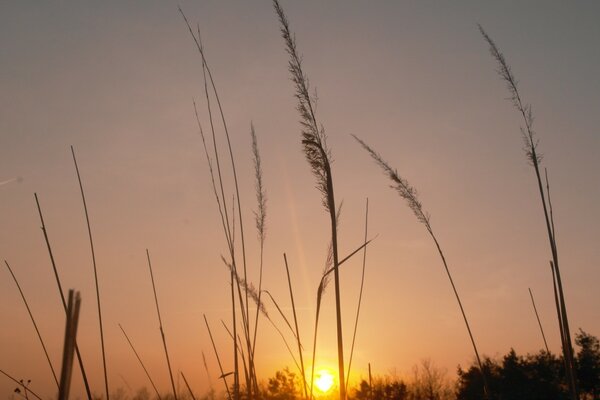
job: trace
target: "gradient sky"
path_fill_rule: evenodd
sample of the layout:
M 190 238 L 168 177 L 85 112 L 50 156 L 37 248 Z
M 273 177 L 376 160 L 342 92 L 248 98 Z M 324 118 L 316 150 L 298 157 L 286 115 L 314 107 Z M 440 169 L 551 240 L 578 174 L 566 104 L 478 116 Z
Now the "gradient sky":
M 318 117 L 326 129 L 333 154 L 336 198 L 344 202 L 340 228 L 341 253 L 349 253 L 362 241 L 365 198 L 370 202 L 369 232 L 379 235 L 369 249 L 363 308 L 354 362 L 357 379 L 371 362 L 375 373 L 409 374 L 412 366 L 429 357 L 453 377 L 457 366 L 473 362 L 472 348 L 441 262 L 425 230 L 350 134 L 357 134 L 374 147 L 417 188 L 449 262 L 482 353 L 500 357 L 513 346 L 518 353 L 537 352 L 543 344 L 526 289 L 532 288 L 552 352 L 559 351 L 547 238 L 533 172 L 521 148 L 520 122 L 476 25 L 481 23 L 504 53 L 520 83 L 521 94 L 533 109 L 544 164 L 549 170 L 565 293 L 573 333 L 579 328 L 600 336 L 599 251 L 600 223 L 600 156 L 600 78 L 600 2 L 283 1 L 312 85 L 318 92 Z M 134 390 L 148 383 L 117 325 L 123 324 L 162 391 L 169 388 L 144 249 L 149 247 L 174 369 L 184 371 L 194 390 L 202 393 L 210 387 L 200 355 L 205 352 L 214 386 L 220 390 L 216 363 L 201 316 L 205 312 L 217 334 L 217 342 L 230 369 L 230 348 L 218 319 L 229 321 L 228 274 L 219 257 L 227 251 L 193 112 L 192 98 L 200 104 L 202 122 L 207 125 L 200 60 L 174 1 L 10 2 L 0 4 L 0 257 L 11 264 L 29 301 L 57 369 L 60 363 L 64 317 L 39 224 L 33 193 L 38 192 L 64 286 L 82 291 L 83 305 L 78 338 L 95 393 L 102 393 L 101 360 L 92 267 L 83 212 L 69 145 L 75 146 L 87 196 L 96 247 L 111 389 Z M 327 250 L 329 225 L 301 147 L 298 121 L 283 43 L 270 1 L 197 1 L 181 3 L 191 21 L 198 21 L 228 121 L 238 167 L 252 281 L 257 281 L 258 247 L 251 217 L 255 205 L 249 129 L 252 120 L 258 135 L 268 199 L 265 285 L 289 311 L 282 252 L 287 252 L 296 293 L 302 336 L 308 349 L 313 326 L 316 291 Z M 48 366 L 13 281 L 5 268 L 0 275 L 0 367 L 19 378 L 32 379 L 32 387 L 48 398 L 55 390 Z M 259 372 L 264 378 L 292 362 L 275 332 L 263 322 L 257 350 Z M 359 256 L 341 272 L 346 348 L 348 352 L 361 268 Z M 336 365 L 333 286 L 325 297 L 318 353 L 318 365 Z M 0 396 L 8 396 L 16 385 L 0 377 Z M 84 395 L 78 371 L 73 382 L 75 396 Z

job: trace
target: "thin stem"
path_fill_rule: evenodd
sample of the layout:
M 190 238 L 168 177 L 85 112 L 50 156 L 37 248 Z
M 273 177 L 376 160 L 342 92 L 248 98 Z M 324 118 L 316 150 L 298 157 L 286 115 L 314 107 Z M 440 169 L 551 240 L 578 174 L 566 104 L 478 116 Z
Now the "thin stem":
M 289 289 L 291 301 L 294 320 L 298 350 L 300 360 L 302 379 L 305 398 L 308 397 L 306 377 L 304 365 L 302 347 L 301 343 L 296 311 L 292 286 L 288 263 L 286 254 L 284 252 L 284 259 Z
M 61 299 L 64 309 L 66 315 L 67 312 L 67 305 L 55 261 L 46 228 L 40 204 L 38 198 L 37 193 L 33 193 L 35 198 L 38 211 L 40 217 L 41 227 L 47 247 L 51 263 L 53 269 Z M 75 343 L 75 350 L 83 380 L 84 385 L 88 399 L 88 400 L 92 400 L 91 389 L 90 389 L 87 377 L 78 345 Z
M 209 335 L 218 364 L 220 372 L 221 372 L 221 378 L 222 378 L 225 385 L 229 400 L 230 398 L 231 400 L 231 394 L 228 383 L 227 382 L 225 378 L 225 374 L 222 365 L 214 340 L 212 335 L 211 330 L 209 325 L 205 314 L 203 314 L 203 316 Z
M 103 368 L 105 388 L 106 396 L 107 400 L 110 400 L 108 379 L 106 359 L 103 328 L 99 285 L 97 273 L 97 268 L 94 248 L 89 216 L 82 182 L 73 146 L 71 146 L 71 150 L 79 184 L 84 210 L 86 220 L 91 252 L 94 274 L 96 292 L 98 316 L 99 320 L 100 333 Z
M 177 400 L 177 392 L 176 390 L 172 372 L 166 340 L 163 327 L 162 322 L 157 295 L 153 274 L 151 262 L 149 252 L 147 248 L 146 250 L 147 258 L 153 290 L 157 312 L 159 322 L 159 326 L 162 340 L 164 348 L 169 374 L 172 386 L 173 393 L 175 400 Z
M 185 384 L 189 392 L 192 399 L 192 400 L 196 400 L 196 399 L 186 378 L 182 371 L 180 371 L 180 373 L 183 378 Z
M 25 391 L 25 388 L 26 388 L 24 384 L 13 377 L 1 369 L 0 368 L 0 373 L 1 373 L 11 380 L 15 382 L 18 385 L 24 388 Z M 39 396 L 29 388 L 26 389 L 26 390 L 32 394 L 39 400 L 42 400 L 40 396 Z
M 158 400 L 161 400 L 161 397 L 155 385 L 155 384 L 150 375 L 134 346 L 121 324 L 118 324 L 126 339 L 135 355 L 144 371 L 152 386 L 156 394 Z
M 364 284 L 366 265 L 367 248 L 365 245 L 363 252 L 363 258 L 361 280 L 358 302 L 353 334 L 348 367 L 348 372 L 347 376 L 346 385 L 348 385 L 350 378 L 350 374 L 355 344 L 357 330 L 360 312 L 361 307 Z M 368 217 L 369 203 L 367 197 L 366 201 L 365 212 L 365 221 L 364 240 L 365 244 L 367 241 L 368 229 Z
M 533 307 L 538 323 L 544 343 L 545 347 L 547 353 L 550 354 L 550 353 L 546 339 L 539 315 L 536 306 L 532 292 L 530 288 L 528 288 L 532 303 Z
M 12 270 L 10 266 L 6 260 L 4 260 L 5 264 L 9 271 L 17 287 L 34 327 L 39 340 L 42 347 L 56 384 L 59 389 L 59 382 L 53 366 L 52 364 L 45 345 L 39 330 L 27 301 L 18 281 Z

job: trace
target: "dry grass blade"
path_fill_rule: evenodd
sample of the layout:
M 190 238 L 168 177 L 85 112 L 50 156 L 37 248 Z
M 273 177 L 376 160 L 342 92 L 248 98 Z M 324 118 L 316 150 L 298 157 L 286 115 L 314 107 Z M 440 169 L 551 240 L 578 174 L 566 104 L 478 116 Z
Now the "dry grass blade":
M 537 186 L 542 204 L 553 263 L 560 307 L 559 321 L 566 345 L 563 348 L 563 354 L 567 362 L 567 376 L 572 400 L 578 399 L 575 365 L 571 343 L 571 338 L 559 266 L 556 239 L 548 183 L 546 173 L 546 180 L 547 194 L 544 190 L 540 171 L 541 155 L 537 152 L 538 141 L 535 137 L 535 133 L 533 129 L 533 118 L 531 106 L 523 102 L 518 89 L 516 80 L 509 65 L 495 43 L 482 27 L 478 25 L 479 30 L 488 44 L 492 56 L 498 64 L 497 72 L 506 84 L 510 94 L 513 105 L 523 118 L 524 126 L 520 128 L 525 145 L 524 149 L 528 160 L 534 168 L 537 181 Z M 548 195 L 548 201 L 545 200 Z
M 102 355 L 104 379 L 106 396 L 106 400 L 110 400 L 106 358 L 104 340 L 104 335 L 102 318 L 99 283 L 98 281 L 97 268 L 92 233 L 87 205 L 82 182 L 73 146 L 71 146 L 71 150 L 80 189 L 87 227 L 92 259 L 94 275 L 97 303 L 97 307 L 99 323 Z
M 66 400 L 69 398 L 69 394 L 71 381 L 73 360 L 78 324 L 81 301 L 81 298 L 79 292 L 74 293 L 71 289 L 69 292 L 66 323 L 61 375 L 59 390 L 58 400 Z
M 49 239 L 37 193 L 34 193 L 36 203 L 40 219 L 41 227 L 44 237 L 57 285 L 65 313 L 67 313 L 67 305 L 59 275 Z M 92 400 L 91 390 L 89 384 L 83 362 L 78 345 L 75 343 L 75 350 L 82 377 L 88 400 Z
M 128 335 L 126 333 L 124 329 L 121 324 L 118 324 L 127 341 L 139 362 L 145 373 L 155 392 L 158 400 L 162 400 L 158 390 L 148 371 L 136 350 Z
M 305 156 L 317 181 L 316 186 L 322 195 L 322 202 L 330 217 L 332 252 L 334 272 L 338 365 L 339 400 L 346 400 L 345 372 L 342 324 L 341 298 L 340 289 L 337 230 L 337 218 L 331 169 L 331 154 L 326 142 L 326 135 L 323 127 L 318 124 L 315 115 L 314 99 L 309 95 L 309 82 L 307 76 L 303 73 L 301 58 L 298 53 L 294 36 L 291 32 L 287 18 L 282 8 L 277 0 L 273 0 L 274 8 L 279 20 L 281 33 L 289 56 L 288 68 L 295 87 L 295 96 L 297 100 L 297 109 L 300 115 L 302 142 Z
M 226 388 L 227 394 L 229 399 L 231 399 L 231 393 L 226 378 L 225 380 L 226 375 L 225 375 L 219 355 L 212 334 L 209 324 L 207 320 L 206 315 L 203 315 L 204 320 L 207 328 L 212 345 L 218 364 L 221 375 L 220 374 L 220 379 L 222 379 Z
M 17 287 L 28 313 L 36 332 L 38 338 L 42 347 L 49 366 L 51 370 L 54 379 L 58 389 L 59 385 L 59 382 L 53 366 L 47 351 L 46 347 L 32 313 L 28 303 L 17 279 L 12 270 L 10 266 L 6 260 L 3 260 L 14 281 Z
M 350 375 L 355 345 L 356 336 L 362 301 L 363 290 L 364 286 L 364 281 L 365 277 L 367 248 L 366 247 L 368 231 L 368 217 L 369 203 L 367 197 L 366 201 L 365 212 L 365 223 L 364 238 L 365 244 L 363 254 L 361 281 L 356 315 L 353 334 L 351 347 L 348 366 L 346 385 L 348 385 L 350 379 Z
M 549 356 L 550 353 L 546 339 L 539 315 L 537 309 L 533 295 L 533 294 L 530 288 L 528 288 L 533 307 L 536 317 L 540 330 L 543 340 L 546 351 Z
M 186 378 L 184 374 L 180 370 L 180 373 L 183 378 L 185 384 L 189 392 L 192 399 L 192 400 L 196 400 L 196 399 Z
M 302 379 L 305 398 L 309 397 L 308 396 L 308 392 L 306 378 L 303 356 L 302 347 L 301 343 L 296 310 L 291 280 L 289 268 L 286 254 L 284 252 L 284 260 L 286 271 L 290 295 L 293 314 L 295 327 L 296 337 L 298 347 L 298 351 L 300 360 L 301 372 Z
M 436 247 L 442 261 L 457 301 L 471 341 L 484 385 L 484 396 L 489 399 L 489 389 L 479 354 L 464 308 L 448 266 L 443 252 L 430 224 L 430 215 L 424 211 L 421 203 L 418 198 L 416 189 L 409 184 L 406 180 L 399 176 L 396 170 L 390 167 L 388 163 L 375 151 L 367 145 L 364 141 L 353 135 L 357 141 L 371 156 L 393 183 L 392 188 L 396 190 L 399 194 L 406 202 L 417 218 L 426 228 Z
M 26 390 L 39 400 L 43 400 L 40 397 L 27 386 L 26 388 L 25 385 L 21 382 L 19 381 L 12 376 L 7 373 L 1 369 L 0 368 L 0 373 L 1 373 L 14 382 L 18 385 L 24 388 L 24 390 Z
M 165 353 L 167 365 L 168 369 L 174 397 L 175 400 L 177 400 L 177 393 L 173 377 L 168 350 L 161 317 L 155 284 L 153 274 L 151 262 L 149 252 L 146 248 L 146 252 L 148 264 L 156 306 L 159 323 L 159 327 Z

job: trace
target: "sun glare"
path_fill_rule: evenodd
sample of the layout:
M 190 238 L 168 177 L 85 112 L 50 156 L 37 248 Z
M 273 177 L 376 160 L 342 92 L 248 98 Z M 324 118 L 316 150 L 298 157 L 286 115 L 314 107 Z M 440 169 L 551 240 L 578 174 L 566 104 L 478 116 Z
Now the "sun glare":
M 316 375 L 315 384 L 319 391 L 325 393 L 329 391 L 332 387 L 334 383 L 334 377 L 331 371 L 324 369 L 319 371 Z

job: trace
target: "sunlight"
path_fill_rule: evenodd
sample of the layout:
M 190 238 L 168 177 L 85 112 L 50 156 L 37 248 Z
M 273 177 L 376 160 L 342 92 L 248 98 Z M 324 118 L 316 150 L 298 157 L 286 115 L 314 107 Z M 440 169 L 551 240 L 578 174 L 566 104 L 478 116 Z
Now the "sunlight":
M 332 387 L 334 383 L 334 377 L 331 371 L 327 369 L 323 369 L 318 371 L 316 375 L 315 384 L 319 391 L 325 393 L 329 391 Z

